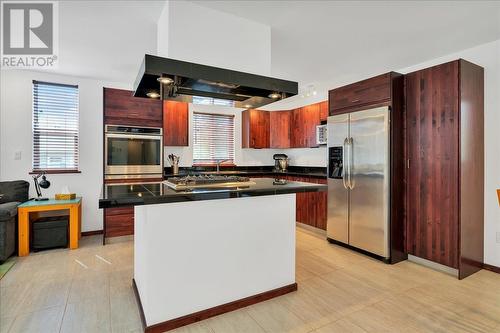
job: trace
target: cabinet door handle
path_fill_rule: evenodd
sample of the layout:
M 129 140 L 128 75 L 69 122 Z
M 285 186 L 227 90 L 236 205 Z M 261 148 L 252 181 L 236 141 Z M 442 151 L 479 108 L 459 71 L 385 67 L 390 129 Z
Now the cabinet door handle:
M 360 101 L 360 99 L 355 99 L 351 101 L 351 103 L 355 103 Z

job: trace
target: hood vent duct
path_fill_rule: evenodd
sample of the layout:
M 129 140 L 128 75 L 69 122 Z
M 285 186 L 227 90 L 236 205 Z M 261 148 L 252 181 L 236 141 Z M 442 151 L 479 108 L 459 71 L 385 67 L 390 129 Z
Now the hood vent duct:
M 234 101 L 235 107 L 250 108 L 256 108 L 298 94 L 298 82 L 289 81 L 236 71 L 150 55 L 146 54 L 134 85 L 134 96 L 141 97 L 191 102 L 193 96 L 209 97 Z

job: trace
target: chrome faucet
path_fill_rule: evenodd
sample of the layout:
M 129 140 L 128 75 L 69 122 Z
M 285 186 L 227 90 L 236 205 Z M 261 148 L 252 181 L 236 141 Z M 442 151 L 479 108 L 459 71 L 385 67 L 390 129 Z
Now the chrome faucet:
M 220 172 L 220 165 L 225 162 L 228 161 L 230 161 L 230 159 L 225 159 L 223 160 L 218 160 L 216 163 L 216 173 L 219 174 Z

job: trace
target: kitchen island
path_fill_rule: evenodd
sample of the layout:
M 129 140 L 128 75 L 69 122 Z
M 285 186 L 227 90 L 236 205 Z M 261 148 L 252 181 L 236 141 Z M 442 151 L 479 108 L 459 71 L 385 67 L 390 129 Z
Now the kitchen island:
M 146 331 L 164 331 L 185 325 L 297 290 L 295 279 L 295 193 L 319 191 L 326 191 L 326 185 L 297 182 L 289 182 L 283 185 L 275 185 L 272 178 L 251 179 L 253 184 L 244 187 L 212 188 L 195 188 L 188 190 L 176 191 L 161 183 L 104 185 L 99 204 L 101 208 L 105 208 L 134 205 L 134 285 L 143 316 L 143 322 Z

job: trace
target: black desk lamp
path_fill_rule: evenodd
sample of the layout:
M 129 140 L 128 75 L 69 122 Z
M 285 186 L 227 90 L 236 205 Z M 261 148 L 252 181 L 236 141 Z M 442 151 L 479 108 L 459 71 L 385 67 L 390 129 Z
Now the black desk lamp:
M 38 198 L 35 198 L 35 201 L 41 201 L 48 200 L 48 198 L 43 198 L 42 195 L 40 187 L 46 189 L 50 187 L 50 181 L 47 180 L 45 174 L 42 173 L 35 176 L 33 176 L 34 183 L 35 185 L 35 189 L 37 193 Z M 42 179 L 39 183 L 38 178 L 41 177 Z

